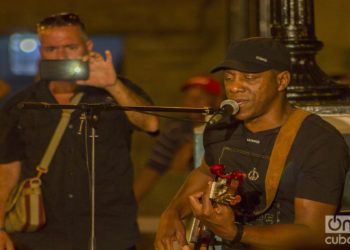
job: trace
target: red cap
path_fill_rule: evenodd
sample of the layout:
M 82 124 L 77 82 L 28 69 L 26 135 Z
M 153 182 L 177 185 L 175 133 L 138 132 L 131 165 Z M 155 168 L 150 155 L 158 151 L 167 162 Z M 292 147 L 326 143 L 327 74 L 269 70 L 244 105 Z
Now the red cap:
M 199 87 L 211 94 L 218 96 L 220 96 L 221 92 L 221 86 L 220 82 L 213 78 L 208 76 L 196 76 L 189 78 L 183 85 L 182 84 L 181 91 L 184 91 L 189 88 L 194 87 Z

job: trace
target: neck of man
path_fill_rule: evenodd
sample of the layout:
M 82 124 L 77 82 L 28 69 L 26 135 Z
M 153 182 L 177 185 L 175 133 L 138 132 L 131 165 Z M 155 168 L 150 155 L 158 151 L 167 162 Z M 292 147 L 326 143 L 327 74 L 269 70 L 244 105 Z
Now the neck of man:
M 257 132 L 271 129 L 275 128 L 280 127 L 286 122 L 293 110 L 293 108 L 290 104 L 286 98 L 283 98 L 280 103 L 279 105 L 273 105 L 274 108 L 269 111 L 268 113 L 264 114 L 250 120 L 244 121 L 244 124 L 246 128 L 253 132 Z
M 52 94 L 55 98 L 58 103 L 61 104 L 68 104 L 73 96 L 74 94 L 74 90 L 76 89 L 76 85 L 74 82 L 60 81 L 53 81 L 49 83 L 49 89 Z

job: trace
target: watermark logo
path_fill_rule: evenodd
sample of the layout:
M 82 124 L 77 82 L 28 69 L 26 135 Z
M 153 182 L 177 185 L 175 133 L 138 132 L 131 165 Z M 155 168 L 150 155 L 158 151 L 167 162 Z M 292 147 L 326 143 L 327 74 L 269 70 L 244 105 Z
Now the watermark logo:
M 330 234 L 350 234 L 350 215 L 326 215 L 325 220 L 325 233 Z
M 325 238 L 325 243 L 328 245 L 342 245 L 349 244 L 350 246 L 350 215 L 327 215 L 325 218 L 325 232 L 327 235 Z

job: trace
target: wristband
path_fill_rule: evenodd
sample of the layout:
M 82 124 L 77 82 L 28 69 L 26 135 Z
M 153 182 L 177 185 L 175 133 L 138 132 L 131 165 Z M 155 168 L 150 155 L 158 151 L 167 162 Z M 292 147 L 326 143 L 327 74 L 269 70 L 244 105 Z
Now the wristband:
M 244 228 L 243 224 L 237 223 L 235 223 L 236 227 L 236 234 L 233 240 L 229 242 L 232 244 L 235 244 L 240 242 L 242 238 L 244 230 Z

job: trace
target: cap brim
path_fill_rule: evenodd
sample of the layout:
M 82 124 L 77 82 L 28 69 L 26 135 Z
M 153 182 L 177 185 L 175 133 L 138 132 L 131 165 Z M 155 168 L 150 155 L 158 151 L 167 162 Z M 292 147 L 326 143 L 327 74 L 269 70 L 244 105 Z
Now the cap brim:
M 250 62 L 242 62 L 230 60 L 226 60 L 217 66 L 211 69 L 210 72 L 213 73 L 223 70 L 228 69 L 238 70 L 238 71 L 255 73 L 260 72 L 266 71 L 270 69 L 264 65 L 259 64 Z

